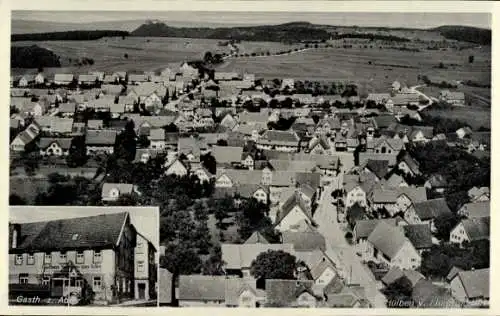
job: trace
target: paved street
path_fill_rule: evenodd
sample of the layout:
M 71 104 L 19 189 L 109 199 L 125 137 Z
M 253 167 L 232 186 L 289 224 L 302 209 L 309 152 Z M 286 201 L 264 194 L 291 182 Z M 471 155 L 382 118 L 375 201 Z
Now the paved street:
M 359 284 L 365 287 L 367 297 L 375 308 L 385 308 L 385 297 L 378 291 L 376 282 L 373 275 L 369 269 L 361 263 L 360 259 L 356 254 L 353 248 L 347 242 L 344 236 L 345 234 L 337 222 L 337 213 L 336 206 L 332 204 L 332 199 L 331 195 L 332 191 L 339 187 L 339 182 L 341 183 L 342 174 L 334 179 L 330 185 L 326 187 L 319 205 L 314 215 L 314 219 L 318 226 L 318 230 L 325 236 L 327 247 L 327 253 L 335 262 L 341 262 L 341 267 L 344 271 L 344 275 L 350 284 Z

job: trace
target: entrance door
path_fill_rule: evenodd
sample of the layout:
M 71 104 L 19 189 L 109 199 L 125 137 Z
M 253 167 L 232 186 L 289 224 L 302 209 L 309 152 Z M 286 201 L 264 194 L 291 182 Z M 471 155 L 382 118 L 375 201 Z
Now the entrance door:
M 63 295 L 63 280 L 61 279 L 54 279 L 52 285 L 51 293 L 52 297 L 62 297 Z
M 138 286 L 138 299 L 145 299 L 146 284 L 144 283 L 139 283 Z

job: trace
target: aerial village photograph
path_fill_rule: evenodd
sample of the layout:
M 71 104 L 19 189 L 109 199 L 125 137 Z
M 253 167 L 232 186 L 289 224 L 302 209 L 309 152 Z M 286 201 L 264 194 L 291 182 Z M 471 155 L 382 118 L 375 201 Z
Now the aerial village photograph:
M 491 61 L 491 13 L 327 12 L 264 11 L 260 12 L 170 11 L 12 11 L 10 59 L 9 304 L 120 306 L 291 308 L 489 308 L 490 280 Z

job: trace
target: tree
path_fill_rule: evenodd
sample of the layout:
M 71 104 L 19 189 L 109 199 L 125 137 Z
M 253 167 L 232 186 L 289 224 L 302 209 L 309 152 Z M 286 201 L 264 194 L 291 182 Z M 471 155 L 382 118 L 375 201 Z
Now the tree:
M 71 143 L 68 156 L 66 157 L 66 161 L 69 167 L 76 167 L 83 166 L 87 162 L 87 158 L 85 140 L 84 136 L 75 136 L 71 141 Z
M 210 173 L 215 175 L 216 173 L 216 161 L 212 154 L 211 153 L 207 153 L 207 154 L 201 156 L 200 159 L 203 165 Z
M 474 61 L 474 56 L 472 55 L 471 54 L 468 58 L 469 63 L 473 63 Z
M 149 147 L 151 142 L 150 141 L 148 137 L 148 136 L 143 134 L 138 137 L 137 143 L 140 148 L 147 148 Z
M 203 263 L 202 274 L 207 275 L 224 275 L 223 266 L 224 263 L 222 259 L 222 254 L 220 246 L 216 246 L 211 249 L 209 258 Z
M 18 195 L 16 194 L 10 194 L 9 199 L 9 205 L 25 205 L 27 204 L 25 200 Z
M 410 280 L 404 276 L 403 276 L 398 279 L 383 289 L 382 292 L 387 298 L 388 306 L 389 307 L 396 302 L 401 303 L 396 306 L 400 307 L 409 308 L 413 306 L 412 293 L 413 288 L 412 284 Z
M 169 244 L 166 246 L 164 258 L 160 264 L 161 268 L 165 268 L 171 272 L 176 276 L 180 275 L 180 274 L 184 275 L 200 273 L 201 271 L 202 264 L 201 260 L 193 249 L 188 247 L 185 244 L 181 243 L 177 245 Z
M 229 214 L 236 212 L 236 208 L 235 207 L 233 198 L 229 196 L 225 196 L 224 198 L 220 199 L 215 203 L 214 212 L 215 219 L 217 220 L 217 224 L 216 224 L 219 229 L 223 230 L 226 228 L 223 224 L 224 219 L 228 218 L 230 216 Z
M 125 126 L 125 130 L 116 137 L 114 149 L 114 154 L 119 160 L 120 158 L 130 162 L 134 160 L 135 158 L 137 142 L 136 139 L 137 137 L 134 128 L 134 122 L 130 119 Z
M 270 250 L 261 253 L 251 262 L 250 273 L 260 284 L 262 289 L 266 279 L 284 279 L 291 280 L 295 278 L 296 261 L 296 257 L 288 253 L 281 250 Z
M 434 222 L 437 231 L 436 236 L 439 239 L 444 241 L 448 241 L 450 234 L 451 230 L 458 224 L 459 220 L 455 214 L 451 213 L 443 213 L 436 218 Z

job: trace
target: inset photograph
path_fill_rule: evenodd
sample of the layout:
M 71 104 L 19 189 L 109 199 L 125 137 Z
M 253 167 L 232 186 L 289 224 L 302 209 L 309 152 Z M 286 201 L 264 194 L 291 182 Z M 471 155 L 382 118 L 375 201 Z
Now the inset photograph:
M 158 230 L 158 207 L 84 207 L 62 206 L 11 206 L 9 224 L 9 305 L 54 305 L 107 306 L 121 307 L 126 306 L 157 306 Z

